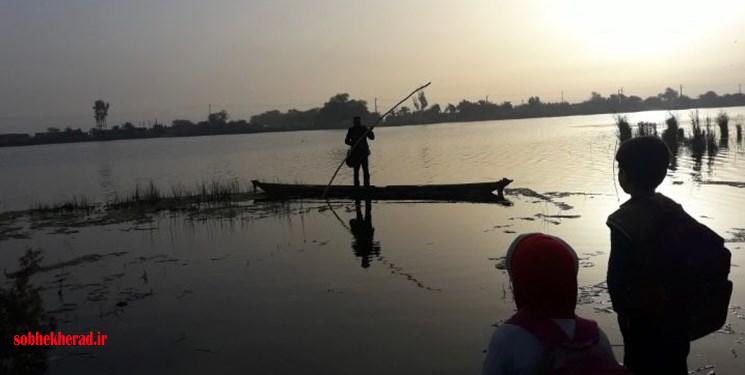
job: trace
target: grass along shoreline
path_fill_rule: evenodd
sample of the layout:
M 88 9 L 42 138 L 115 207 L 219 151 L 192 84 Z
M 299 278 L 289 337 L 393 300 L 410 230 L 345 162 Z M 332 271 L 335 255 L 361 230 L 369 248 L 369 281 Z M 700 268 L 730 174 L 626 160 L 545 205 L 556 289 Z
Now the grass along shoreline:
M 188 208 L 195 205 L 206 204 L 228 204 L 258 198 L 262 196 L 251 188 L 242 188 L 238 180 L 224 181 L 214 180 L 207 182 L 203 181 L 197 184 L 193 190 L 185 188 L 181 185 L 175 185 L 164 191 L 151 180 L 146 185 L 137 184 L 130 193 L 122 194 L 116 194 L 105 202 L 97 202 L 85 196 L 73 196 L 69 199 L 54 204 L 36 203 L 26 210 L 11 211 L 0 214 L 25 213 L 40 215 L 58 213 L 88 213 L 98 210 L 124 209 L 173 210 Z

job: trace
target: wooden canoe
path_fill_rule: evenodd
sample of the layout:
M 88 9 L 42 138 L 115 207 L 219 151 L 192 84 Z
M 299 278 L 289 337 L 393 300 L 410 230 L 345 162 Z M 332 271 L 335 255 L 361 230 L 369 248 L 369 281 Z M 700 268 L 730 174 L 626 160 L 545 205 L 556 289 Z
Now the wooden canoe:
M 326 198 L 340 199 L 381 200 L 415 200 L 508 203 L 503 194 L 503 190 L 512 180 L 503 178 L 499 181 L 457 184 L 431 185 L 400 185 L 360 187 L 356 188 L 351 185 L 332 185 L 328 190 Z M 327 185 L 290 184 L 261 182 L 257 180 L 252 180 L 254 187 L 260 189 L 271 199 L 285 200 L 292 199 L 322 199 Z

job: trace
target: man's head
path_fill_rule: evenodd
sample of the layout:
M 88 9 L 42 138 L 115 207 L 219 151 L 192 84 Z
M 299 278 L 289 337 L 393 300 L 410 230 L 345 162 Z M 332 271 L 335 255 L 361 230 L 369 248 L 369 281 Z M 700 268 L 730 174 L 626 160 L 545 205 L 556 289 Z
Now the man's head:
M 361 126 L 361 117 L 359 116 L 355 116 L 353 119 L 353 125 L 356 126 Z
M 573 318 L 576 305 L 577 289 L 578 258 L 574 250 L 560 238 L 540 233 L 531 233 L 518 236 L 509 247 L 505 262 L 511 281 L 516 305 L 518 309 L 527 307 L 541 312 L 552 318 Z
M 644 193 L 653 192 L 656 188 L 664 179 L 670 160 L 670 152 L 666 145 L 660 139 L 650 136 L 633 138 L 623 142 L 616 153 L 616 157 L 619 167 L 619 182 L 624 191 L 632 195 L 639 193 Z

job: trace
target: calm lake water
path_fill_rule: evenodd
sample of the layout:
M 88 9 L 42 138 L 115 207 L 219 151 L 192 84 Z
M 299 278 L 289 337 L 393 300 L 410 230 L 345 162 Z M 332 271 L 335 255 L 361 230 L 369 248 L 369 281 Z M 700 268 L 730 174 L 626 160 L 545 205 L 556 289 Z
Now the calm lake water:
M 517 232 L 540 231 L 560 236 L 574 246 L 582 258 L 580 314 L 596 319 L 615 345 L 622 342 L 603 287 L 609 248 L 609 235 L 604 218 L 628 197 L 614 183 L 613 153 L 616 147 L 616 131 L 612 115 L 608 115 L 377 128 L 371 161 L 373 184 L 410 184 L 473 182 L 512 178 L 512 188 L 523 188 L 546 195 L 548 201 L 516 189 L 506 196 L 515 203 L 510 207 L 488 204 L 371 202 L 369 217 L 374 228 L 373 238 L 351 234 L 360 224 L 354 202 L 246 203 L 244 208 L 210 214 L 161 213 L 149 221 L 57 229 L 26 220 L 15 222 L 29 238 L 0 240 L 0 263 L 8 270 L 17 269 L 17 260 L 28 247 L 42 249 L 45 265 L 73 261 L 33 276 L 31 282 L 41 287 L 46 310 L 53 311 L 63 332 L 103 331 L 110 336 L 105 348 L 55 349 L 49 353 L 50 373 L 190 373 L 457 374 L 478 373 L 491 332 L 514 311 L 506 273 L 496 267 Z M 177 185 L 188 189 L 203 181 L 238 181 L 247 188 L 251 179 L 292 182 L 325 183 L 345 153 L 344 131 L 312 131 L 248 135 L 158 139 L 11 148 L 0 148 L 0 211 L 16 210 L 82 195 L 101 202 L 153 181 L 166 192 Z M 740 266 L 745 266 L 745 189 L 736 185 L 709 182 L 745 182 L 745 147 L 735 139 L 735 122 L 745 123 L 745 107 L 725 109 L 732 117 L 729 143 L 698 161 L 683 147 L 660 191 L 683 204 L 686 210 L 730 241 L 735 287 L 727 329 L 694 342 L 689 360 L 691 370 L 711 364 L 719 374 L 745 374 L 745 274 Z M 667 112 L 629 113 L 628 120 L 663 122 Z M 335 181 L 349 184 L 352 173 L 345 167 Z M 688 111 L 680 111 L 681 126 L 689 132 Z M 715 117 L 719 109 L 706 109 L 700 115 Z M 623 348 L 614 347 L 620 360 Z

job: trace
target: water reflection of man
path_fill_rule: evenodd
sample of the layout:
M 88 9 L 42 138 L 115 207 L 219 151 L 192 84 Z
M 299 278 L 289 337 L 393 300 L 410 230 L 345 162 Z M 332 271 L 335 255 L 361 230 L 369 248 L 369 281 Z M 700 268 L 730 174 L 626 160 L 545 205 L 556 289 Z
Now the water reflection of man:
M 361 268 L 368 268 L 372 258 L 380 254 L 380 246 L 378 242 L 374 240 L 374 227 L 372 226 L 371 207 L 371 200 L 365 200 L 365 214 L 363 218 L 360 200 L 356 200 L 355 205 L 356 217 L 349 220 L 350 229 L 354 237 L 352 247 L 355 255 L 361 258 Z
M 354 183 L 355 187 L 359 187 L 359 171 L 361 166 L 363 171 L 364 183 L 365 187 L 370 187 L 370 178 L 368 158 L 370 151 L 367 139 L 374 140 L 375 136 L 372 129 L 362 125 L 360 116 L 356 116 L 353 120 L 353 126 L 349 128 L 345 140 L 345 144 L 355 147 L 349 150 L 347 157 L 347 165 L 354 169 Z

